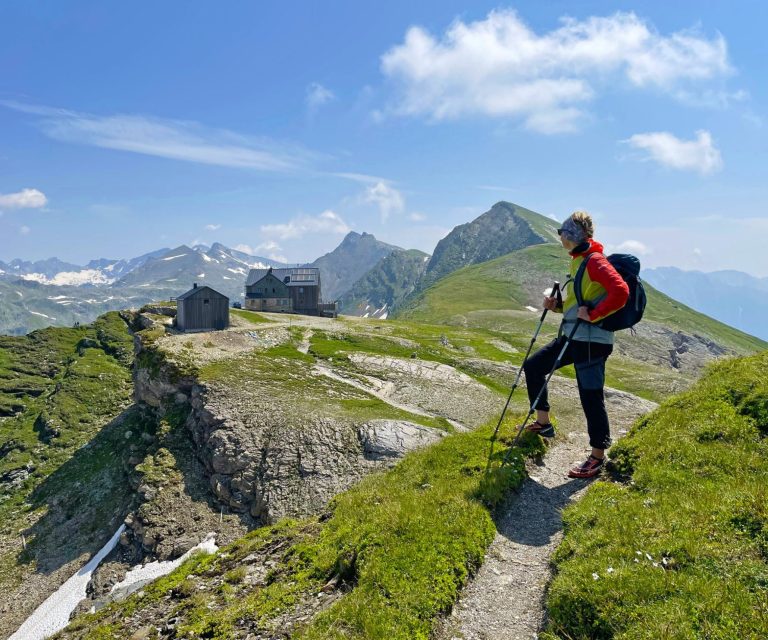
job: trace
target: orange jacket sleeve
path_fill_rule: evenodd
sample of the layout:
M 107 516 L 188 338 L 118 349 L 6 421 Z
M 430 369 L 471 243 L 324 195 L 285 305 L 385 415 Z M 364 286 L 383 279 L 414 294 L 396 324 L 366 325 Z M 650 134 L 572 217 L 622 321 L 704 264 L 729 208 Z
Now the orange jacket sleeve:
M 620 310 L 627 302 L 629 295 L 629 287 L 612 265 L 608 261 L 604 255 L 600 254 L 592 257 L 587 264 L 587 271 L 590 279 L 602 285 L 607 294 L 589 313 L 590 321 L 597 322 L 614 312 Z

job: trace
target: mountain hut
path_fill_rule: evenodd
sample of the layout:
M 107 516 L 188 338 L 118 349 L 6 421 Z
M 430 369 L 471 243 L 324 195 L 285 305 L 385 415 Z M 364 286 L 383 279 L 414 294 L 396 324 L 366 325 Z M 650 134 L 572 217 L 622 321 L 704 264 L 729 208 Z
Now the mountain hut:
M 297 313 L 307 315 L 325 315 L 336 317 L 336 303 L 321 303 L 321 294 L 320 269 L 315 267 L 271 268 L 265 269 L 251 269 L 246 281 L 245 308 L 254 311 Z

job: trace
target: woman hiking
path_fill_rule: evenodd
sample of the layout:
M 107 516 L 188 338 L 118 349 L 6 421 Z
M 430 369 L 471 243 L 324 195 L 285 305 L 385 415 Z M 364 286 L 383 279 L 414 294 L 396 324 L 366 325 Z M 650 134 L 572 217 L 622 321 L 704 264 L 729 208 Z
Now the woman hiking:
M 577 320 L 581 321 L 560 363 L 560 367 L 571 364 L 575 366 L 580 399 L 587 423 L 591 453 L 586 461 L 570 469 L 567 476 L 575 478 L 590 478 L 597 475 L 605 462 L 605 451 L 610 445 L 610 430 L 604 399 L 605 363 L 613 349 L 613 333 L 599 327 L 599 321 L 625 306 L 629 293 L 628 286 L 603 254 L 603 245 L 593 239 L 594 225 L 590 215 L 583 211 L 576 211 L 564 221 L 558 232 L 562 244 L 572 258 L 570 266 L 570 283 L 565 299 L 559 307 L 555 297 L 544 297 L 544 308 L 564 314 L 558 337 L 533 355 L 524 365 L 529 401 L 533 403 L 541 390 L 541 396 L 536 407 L 537 419 L 527 429 L 546 437 L 553 437 L 555 432 L 550 420 L 550 407 L 546 388 L 542 391 L 545 381 Z M 589 256 L 581 281 L 583 307 L 578 305 L 573 280 L 581 264 Z

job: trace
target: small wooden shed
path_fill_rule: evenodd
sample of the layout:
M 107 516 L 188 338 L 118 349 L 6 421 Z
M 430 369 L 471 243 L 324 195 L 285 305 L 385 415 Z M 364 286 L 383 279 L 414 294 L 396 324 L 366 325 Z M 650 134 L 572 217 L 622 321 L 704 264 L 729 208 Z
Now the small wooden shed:
M 199 287 L 196 282 L 191 289 L 177 298 L 177 309 L 176 324 L 178 329 L 182 331 L 202 331 L 226 329 L 229 325 L 229 298 L 207 286 Z

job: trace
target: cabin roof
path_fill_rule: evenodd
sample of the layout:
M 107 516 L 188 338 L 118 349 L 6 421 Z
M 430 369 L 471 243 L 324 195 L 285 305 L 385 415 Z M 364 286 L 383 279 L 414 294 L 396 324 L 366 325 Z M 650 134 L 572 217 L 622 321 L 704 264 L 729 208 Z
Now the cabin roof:
M 251 286 L 256 284 L 264 278 L 270 273 L 279 280 L 284 283 L 289 287 L 302 286 L 318 286 L 320 278 L 319 268 L 307 267 L 298 267 L 296 268 L 258 269 L 251 269 L 246 280 L 246 286 Z
M 179 301 L 185 300 L 201 292 L 206 291 L 208 296 L 217 296 L 228 299 L 226 296 L 206 285 L 200 287 L 194 287 L 179 296 L 177 296 L 176 300 Z

